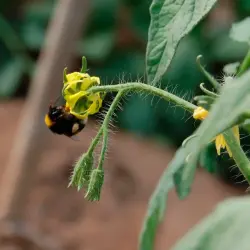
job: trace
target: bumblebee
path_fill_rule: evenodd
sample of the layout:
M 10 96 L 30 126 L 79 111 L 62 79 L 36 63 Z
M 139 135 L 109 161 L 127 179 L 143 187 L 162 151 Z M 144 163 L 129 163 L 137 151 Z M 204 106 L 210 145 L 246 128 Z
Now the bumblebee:
M 72 114 L 70 114 L 68 109 L 64 106 L 57 106 L 51 105 L 50 104 L 48 113 L 45 116 L 45 123 L 48 128 L 55 134 L 64 135 L 68 137 L 72 137 L 79 133 L 85 126 L 87 122 L 87 118 L 83 119 L 78 118 Z

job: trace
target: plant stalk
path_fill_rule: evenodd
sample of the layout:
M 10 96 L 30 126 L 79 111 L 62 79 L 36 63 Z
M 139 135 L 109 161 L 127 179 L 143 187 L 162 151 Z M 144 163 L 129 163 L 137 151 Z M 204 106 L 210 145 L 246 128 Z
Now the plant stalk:
M 228 146 L 230 149 L 232 153 L 233 158 L 239 169 L 243 175 L 246 179 L 249 184 L 250 184 L 250 162 L 247 157 L 237 140 L 233 133 L 232 129 L 231 129 L 224 133 L 223 134 Z
M 135 82 L 133 83 L 128 83 L 111 85 L 101 86 L 95 86 L 89 89 L 88 91 L 93 93 L 98 92 L 117 92 L 121 90 L 126 91 L 142 91 L 147 92 L 151 94 L 156 95 L 167 101 L 170 101 L 175 104 L 179 106 L 192 113 L 197 107 L 197 106 L 177 96 L 166 91 L 153 86 L 142 83 Z

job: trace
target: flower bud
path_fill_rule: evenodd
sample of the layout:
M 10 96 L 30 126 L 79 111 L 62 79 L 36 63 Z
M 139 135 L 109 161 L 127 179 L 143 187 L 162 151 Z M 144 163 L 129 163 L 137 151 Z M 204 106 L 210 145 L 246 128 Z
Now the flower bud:
M 94 159 L 92 154 L 83 154 L 75 165 L 73 173 L 71 177 L 71 182 L 70 180 L 69 186 L 73 186 L 78 188 L 78 192 L 84 185 L 87 185 L 90 178 L 91 173 L 93 168 Z
M 102 186 L 104 182 L 104 171 L 102 168 L 100 169 L 97 168 L 92 171 L 89 183 L 87 192 L 85 196 L 86 199 L 90 201 L 99 201 L 100 199 L 100 197 Z

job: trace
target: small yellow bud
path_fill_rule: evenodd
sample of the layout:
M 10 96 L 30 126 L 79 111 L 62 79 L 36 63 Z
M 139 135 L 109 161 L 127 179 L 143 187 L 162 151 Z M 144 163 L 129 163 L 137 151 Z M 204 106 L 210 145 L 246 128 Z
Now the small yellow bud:
M 194 119 L 199 120 L 203 120 L 207 117 L 208 113 L 208 111 L 201 107 L 197 107 L 194 111 L 193 116 Z
M 221 149 L 226 149 L 230 157 L 232 157 L 232 153 L 229 147 L 226 142 L 224 137 L 223 134 L 220 134 L 215 137 L 217 138 L 214 138 L 215 142 L 216 150 L 217 150 L 217 154 L 220 155 L 221 153 Z M 194 119 L 199 120 L 203 120 L 207 117 L 208 113 L 208 111 L 201 107 L 197 107 L 194 111 L 193 116 Z M 238 126 L 234 126 L 232 129 L 235 137 L 237 140 L 240 145 L 240 139 L 239 128 Z

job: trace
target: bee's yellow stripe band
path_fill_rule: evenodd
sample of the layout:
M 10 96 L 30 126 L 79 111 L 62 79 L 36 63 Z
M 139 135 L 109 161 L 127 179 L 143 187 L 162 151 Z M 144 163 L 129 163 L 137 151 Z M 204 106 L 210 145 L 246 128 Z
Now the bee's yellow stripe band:
M 48 115 L 47 113 L 45 116 L 45 120 L 44 120 L 46 125 L 48 126 L 46 127 L 50 127 L 54 124 L 53 123 L 49 116 Z

